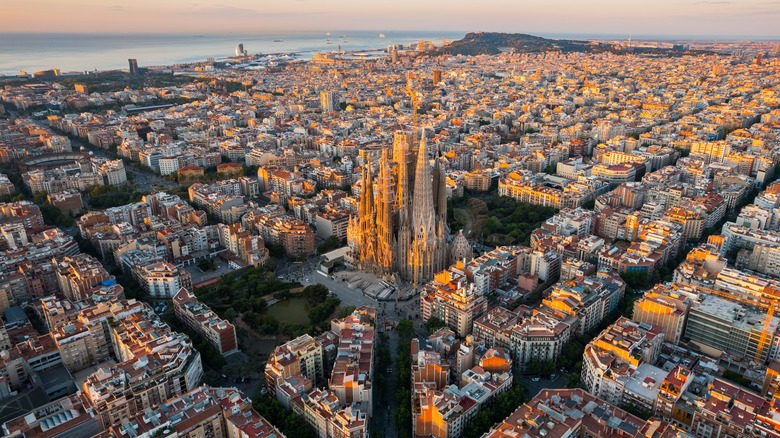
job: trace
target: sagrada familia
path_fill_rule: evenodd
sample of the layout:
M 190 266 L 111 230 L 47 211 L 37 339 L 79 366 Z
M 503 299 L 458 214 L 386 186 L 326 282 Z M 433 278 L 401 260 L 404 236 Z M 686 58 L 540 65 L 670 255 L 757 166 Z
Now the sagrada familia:
M 448 237 L 446 189 L 445 173 L 438 157 L 430 167 L 424 131 L 416 154 L 413 149 L 417 133 L 401 131 L 395 134 L 391 159 L 388 148 L 382 149 L 377 178 L 372 175 L 370 159 L 362 166 L 361 191 L 358 216 L 350 219 L 347 233 L 350 249 L 349 260 L 360 269 L 373 271 L 381 275 L 411 282 L 416 285 L 421 285 L 434 278 L 434 274 L 448 267 Z M 416 168 L 412 174 L 411 169 L 415 160 L 416 155 Z

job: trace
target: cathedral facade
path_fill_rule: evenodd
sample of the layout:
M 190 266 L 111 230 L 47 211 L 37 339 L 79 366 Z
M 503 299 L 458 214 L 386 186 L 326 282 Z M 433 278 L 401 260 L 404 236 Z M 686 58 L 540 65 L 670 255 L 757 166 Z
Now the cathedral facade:
M 389 147 L 382 151 L 377 176 L 373 175 L 370 160 L 362 166 L 361 193 L 358 216 L 351 218 L 348 225 L 349 261 L 359 269 L 369 270 L 385 276 L 394 276 L 420 286 L 433 278 L 435 273 L 446 268 L 448 264 L 446 182 L 444 170 L 438 158 L 430 167 L 426 140 L 424 134 L 415 155 L 413 149 L 416 133 L 411 132 L 398 132 L 395 136 L 391 160 Z

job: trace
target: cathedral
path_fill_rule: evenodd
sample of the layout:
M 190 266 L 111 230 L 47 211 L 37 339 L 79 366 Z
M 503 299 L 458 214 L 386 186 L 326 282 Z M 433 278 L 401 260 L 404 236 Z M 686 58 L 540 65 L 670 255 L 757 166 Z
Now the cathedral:
M 358 216 L 351 218 L 348 225 L 349 259 L 356 268 L 373 271 L 382 275 L 411 282 L 416 285 L 421 285 L 432 279 L 435 273 L 446 268 L 449 262 L 447 240 L 449 232 L 447 221 L 446 182 L 444 170 L 438 158 L 432 168 L 429 163 L 426 139 L 424 132 L 417 153 L 412 150 L 417 133 L 409 132 L 399 132 L 395 134 L 391 160 L 389 148 L 382 150 L 378 173 L 374 178 L 370 161 L 363 165 L 361 179 L 361 193 Z M 416 166 L 412 174 L 412 166 L 416 154 Z

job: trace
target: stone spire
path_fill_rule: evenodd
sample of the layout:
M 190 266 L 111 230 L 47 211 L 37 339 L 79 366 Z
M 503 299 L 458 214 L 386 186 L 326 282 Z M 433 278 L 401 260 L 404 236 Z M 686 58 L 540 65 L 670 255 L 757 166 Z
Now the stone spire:
M 413 195 L 413 201 L 412 224 L 416 234 L 423 230 L 433 230 L 435 222 L 435 212 L 433 192 L 433 181 L 432 174 L 427 154 L 427 143 L 424 135 L 420 142 L 415 174 L 415 181 Z
M 447 225 L 446 182 L 443 162 L 437 160 L 432 170 L 430 164 L 424 131 L 416 154 L 411 153 L 411 147 L 407 142 L 418 135 L 416 132 L 397 132 L 392 149 L 388 147 L 382 151 L 378 175 L 372 175 L 370 157 L 362 167 L 361 178 L 361 194 L 358 206 L 358 216 L 350 218 L 347 229 L 349 250 L 347 261 L 355 266 L 383 274 L 397 273 L 400 278 L 421 285 L 433 278 L 434 274 L 447 267 L 449 247 L 447 240 L 449 233 Z M 417 156 L 415 172 L 411 172 L 411 156 Z
M 406 279 L 410 277 L 409 264 L 409 260 L 412 242 L 412 234 L 410 210 L 409 179 L 409 159 L 411 156 L 409 149 L 409 133 L 396 133 L 394 144 L 393 159 L 396 164 L 396 203 L 397 215 L 396 219 L 397 231 L 395 250 L 395 269 L 399 273 L 400 277 Z
M 433 182 L 435 189 L 434 194 L 436 226 L 436 256 L 434 263 L 435 272 L 442 270 L 447 268 L 448 254 L 447 236 L 450 234 L 449 227 L 447 223 L 447 207 L 446 184 L 446 175 L 440 158 L 437 157 L 434 168 L 433 178 Z
M 378 180 L 379 192 L 375 202 L 376 232 L 376 263 L 378 268 L 384 273 L 390 273 L 394 267 L 393 263 L 394 243 L 394 206 L 393 208 L 394 200 L 393 179 L 388 148 L 382 150 Z
M 360 228 L 360 260 L 367 261 L 372 259 L 376 249 L 375 244 L 376 239 L 375 218 L 373 192 L 373 180 L 371 170 L 370 158 L 363 167 L 360 204 L 359 212 Z
M 412 226 L 413 234 L 412 255 L 411 260 L 412 280 L 414 284 L 418 285 L 430 280 L 435 272 L 434 260 L 437 254 L 435 242 L 436 232 L 436 216 L 433 193 L 433 182 L 427 154 L 427 145 L 424 130 L 423 132 L 418 154 L 413 197 Z
M 419 135 L 417 131 L 408 130 L 410 131 L 398 131 L 394 133 L 393 152 L 393 162 L 400 166 L 402 160 L 407 173 L 408 188 L 412 188 L 414 181 L 414 166 L 416 162 L 416 158 L 415 145 L 419 144 L 418 141 Z
M 437 217 L 437 221 L 443 220 L 446 225 L 447 201 L 446 173 L 441 163 L 441 159 L 437 158 L 434 167 L 433 177 L 434 191 L 435 212 Z

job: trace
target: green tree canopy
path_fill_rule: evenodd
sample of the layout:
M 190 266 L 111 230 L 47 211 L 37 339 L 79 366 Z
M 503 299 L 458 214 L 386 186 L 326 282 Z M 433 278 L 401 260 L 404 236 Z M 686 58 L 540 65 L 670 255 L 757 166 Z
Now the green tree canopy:
M 303 296 L 307 301 L 311 305 L 316 305 L 325 301 L 328 297 L 329 290 L 326 286 L 318 283 L 318 284 L 311 285 L 304 288 L 303 292 Z
M 446 326 L 445 322 L 438 318 L 434 316 L 433 316 L 427 320 L 425 324 L 426 328 L 430 334 L 434 332 L 440 328 Z
M 413 322 L 408 319 L 403 319 L 397 324 L 396 329 L 399 336 L 402 340 L 402 342 L 408 342 L 412 337 L 414 333 L 414 329 Z

